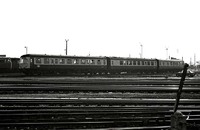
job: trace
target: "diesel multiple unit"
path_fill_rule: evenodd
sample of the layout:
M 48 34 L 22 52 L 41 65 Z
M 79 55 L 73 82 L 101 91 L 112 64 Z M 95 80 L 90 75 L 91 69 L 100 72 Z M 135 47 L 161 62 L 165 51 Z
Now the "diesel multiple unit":
M 27 55 L 22 55 L 20 59 L 19 67 L 22 72 L 28 75 L 41 74 L 119 74 L 126 73 L 145 74 L 166 73 L 174 73 L 179 71 L 183 69 L 184 62 L 181 60 L 163 60 L 155 59 L 133 58 L 111 57 L 103 57 L 81 56 L 67 56 L 55 55 L 51 55 L 25 54 Z

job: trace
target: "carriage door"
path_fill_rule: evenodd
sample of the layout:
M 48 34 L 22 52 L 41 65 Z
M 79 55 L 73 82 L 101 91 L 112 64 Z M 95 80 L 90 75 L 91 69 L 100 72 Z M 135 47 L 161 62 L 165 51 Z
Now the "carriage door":
M 107 71 L 110 72 L 111 68 L 111 59 L 108 57 L 106 57 L 107 61 Z

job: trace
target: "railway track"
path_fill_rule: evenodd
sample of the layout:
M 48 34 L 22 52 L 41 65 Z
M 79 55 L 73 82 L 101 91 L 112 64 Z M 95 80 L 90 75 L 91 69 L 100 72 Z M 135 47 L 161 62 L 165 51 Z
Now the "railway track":
M 2 81 L 0 85 L 0 94 L 1 92 L 0 101 L 0 128 L 8 130 L 14 130 L 23 129 L 36 130 L 51 129 L 55 130 L 74 129 L 106 129 L 104 130 L 117 129 L 119 130 L 124 129 L 159 129 L 166 130 L 170 129 L 171 117 L 175 103 L 176 93 L 178 89 L 178 80 L 164 82 L 156 80 L 150 80 L 146 79 L 143 81 L 136 81 L 128 80 L 127 82 L 123 80 L 113 81 L 102 81 L 94 80 L 88 81 L 84 80 L 78 81 L 64 81 L 58 82 L 52 81 L 48 82 L 43 80 L 35 82 L 33 80 L 17 81 Z M 196 128 L 199 128 L 200 120 L 200 83 L 188 80 L 184 86 L 183 91 L 178 109 L 180 111 L 187 117 L 188 130 Z

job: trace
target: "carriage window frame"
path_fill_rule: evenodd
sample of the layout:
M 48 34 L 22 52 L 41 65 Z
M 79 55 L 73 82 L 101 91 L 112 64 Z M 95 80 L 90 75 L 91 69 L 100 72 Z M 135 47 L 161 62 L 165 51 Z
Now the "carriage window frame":
M 97 61 L 97 65 L 101 65 L 101 60 L 99 58 Z M 113 63 L 114 65 L 114 60 Z
M 61 58 L 60 60 L 59 58 L 59 64 L 65 64 L 65 59 Z
M 35 63 L 40 64 L 42 63 L 42 59 L 40 58 L 35 58 Z
M 49 60 L 50 62 L 49 58 L 44 58 L 44 64 L 49 64 Z
M 137 62 L 136 61 L 132 61 L 133 63 L 133 65 L 137 65 Z
M 72 59 L 67 59 L 67 64 L 72 64 Z
M 79 59 L 74 59 L 73 62 L 73 64 L 79 64 Z
M 50 64 L 54 64 L 55 62 L 55 60 L 54 59 L 50 59 Z
M 55 64 L 58 64 L 59 63 L 57 57 L 55 60 Z
M 90 62 L 90 64 L 94 65 L 95 64 L 95 60 L 93 59 L 91 59 Z
M 121 59 L 120 61 L 120 65 L 123 65 L 123 61 Z
M 81 64 L 86 64 L 86 59 L 81 59 Z

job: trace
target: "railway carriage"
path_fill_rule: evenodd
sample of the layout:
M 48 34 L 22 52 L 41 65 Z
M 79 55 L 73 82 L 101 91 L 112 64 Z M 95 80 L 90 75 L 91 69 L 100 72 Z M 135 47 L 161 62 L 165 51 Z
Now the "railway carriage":
M 21 69 L 23 73 L 30 75 L 39 74 L 84 74 L 82 73 L 86 74 L 90 73 L 91 74 L 95 74 L 100 73 L 98 74 L 105 73 L 107 70 L 107 61 L 106 57 L 90 57 L 70 56 L 65 56 L 45 55 L 41 55 L 27 54 L 20 57 L 20 69 Z
M 157 61 L 154 59 L 147 59 L 131 58 L 123 58 L 111 57 L 110 60 L 110 66 L 109 66 L 111 73 L 136 73 L 140 74 L 149 73 L 156 73 L 157 69 Z
M 184 62 L 180 60 L 158 60 L 158 67 L 159 73 L 174 73 L 182 70 L 184 65 Z
M 19 72 L 19 58 L 15 58 L 5 57 L 1 57 L 0 60 L 0 73 L 12 73 Z

